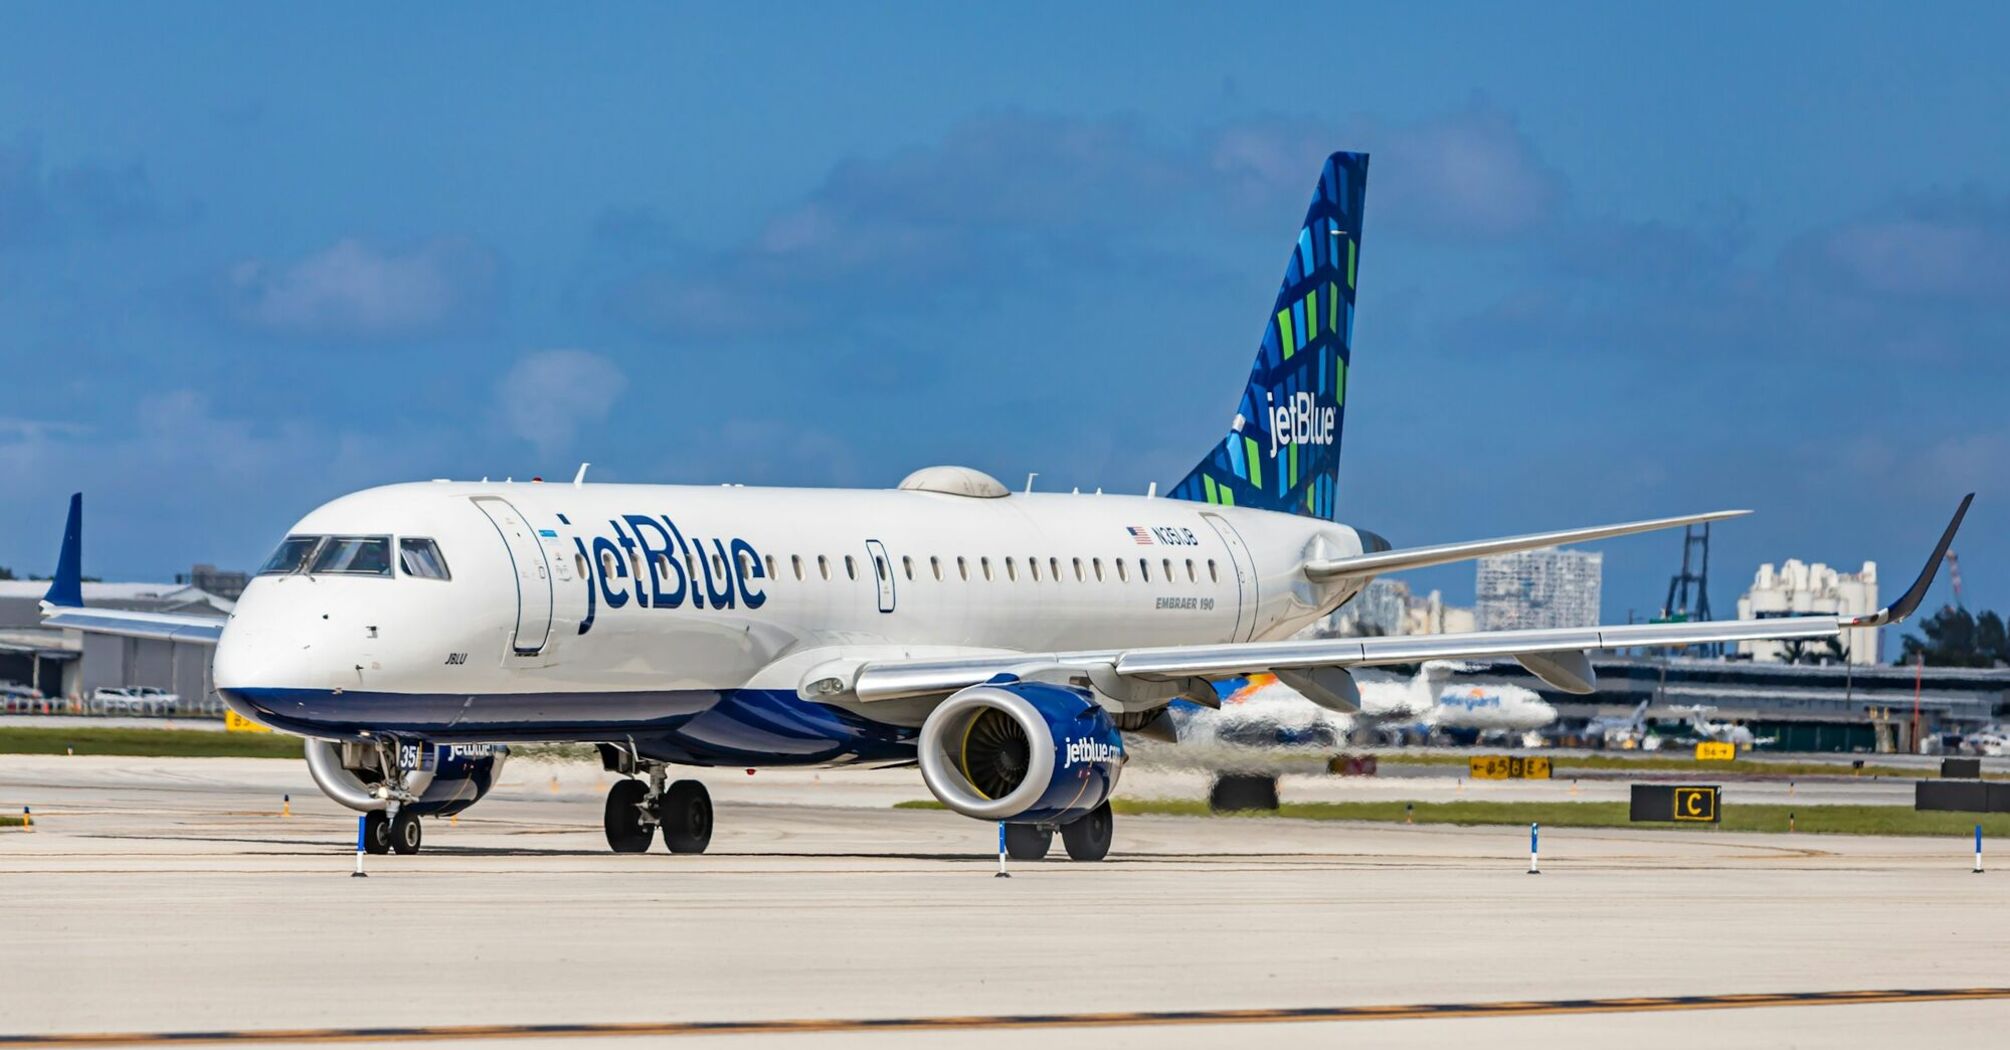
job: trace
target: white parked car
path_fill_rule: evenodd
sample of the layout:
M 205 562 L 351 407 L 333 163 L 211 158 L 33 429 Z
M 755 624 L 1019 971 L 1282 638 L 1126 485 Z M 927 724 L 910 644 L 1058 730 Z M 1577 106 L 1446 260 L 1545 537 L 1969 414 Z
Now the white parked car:
M 156 687 L 135 686 L 131 687 L 101 687 L 93 692 L 93 703 L 105 715 L 171 715 L 177 712 L 180 698 L 177 694 Z

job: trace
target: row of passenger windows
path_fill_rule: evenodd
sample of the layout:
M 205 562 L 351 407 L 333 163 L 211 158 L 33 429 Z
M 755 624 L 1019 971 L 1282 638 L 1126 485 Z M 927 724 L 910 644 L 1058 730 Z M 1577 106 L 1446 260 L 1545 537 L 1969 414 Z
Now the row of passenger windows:
M 1133 575 L 1129 559 L 1113 558 L 1107 563 L 1100 557 L 1070 559 L 1065 563 L 1057 557 L 1019 559 L 1010 555 L 996 562 L 990 556 L 944 558 L 940 556 L 928 556 L 926 572 L 938 581 L 947 580 L 952 571 L 956 579 L 1016 582 L 1023 576 L 1033 582 L 1060 582 L 1069 568 L 1076 582 L 1115 580 L 1128 583 Z M 1210 583 L 1220 582 L 1216 560 L 1160 558 L 1157 563 L 1142 557 L 1135 559 L 1135 575 L 1141 582 L 1152 583 L 1155 571 L 1162 582 L 1198 582 L 1203 571 Z M 817 554 L 811 561 L 800 555 L 789 556 L 790 570 L 797 581 L 835 578 L 832 558 Z M 618 574 L 618 557 L 610 551 L 601 550 L 602 575 L 610 578 Z M 858 580 L 860 566 L 853 555 L 842 556 L 842 570 L 846 579 Z M 917 560 L 911 556 L 901 556 L 901 574 L 910 582 L 917 578 Z M 710 571 L 714 579 L 724 579 L 727 567 L 725 559 L 717 553 L 710 556 Z M 659 578 L 672 574 L 667 556 L 659 553 L 651 556 Z M 779 579 L 775 555 L 766 555 L 763 560 L 766 578 Z M 752 555 L 741 553 L 739 571 L 742 577 L 754 576 Z M 629 558 L 633 575 L 639 577 L 643 571 L 643 557 L 631 551 Z M 585 555 L 575 554 L 575 567 L 582 578 L 588 573 Z M 881 577 L 891 578 L 890 569 L 878 556 L 873 556 Z

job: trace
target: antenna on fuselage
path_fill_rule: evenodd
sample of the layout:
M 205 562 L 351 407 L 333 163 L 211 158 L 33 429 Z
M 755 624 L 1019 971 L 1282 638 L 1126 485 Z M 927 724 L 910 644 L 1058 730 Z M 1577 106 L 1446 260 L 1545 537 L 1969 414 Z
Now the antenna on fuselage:
M 1157 497 L 1157 485 L 1156 481 L 1151 481 L 1148 486 L 1148 490 L 1146 496 L 1148 499 Z
M 1033 491 L 1034 479 L 1038 476 L 1038 472 L 1028 472 L 1024 493 L 1029 494 Z
M 582 462 L 579 467 L 572 482 L 575 487 L 583 485 L 583 484 L 590 462 Z

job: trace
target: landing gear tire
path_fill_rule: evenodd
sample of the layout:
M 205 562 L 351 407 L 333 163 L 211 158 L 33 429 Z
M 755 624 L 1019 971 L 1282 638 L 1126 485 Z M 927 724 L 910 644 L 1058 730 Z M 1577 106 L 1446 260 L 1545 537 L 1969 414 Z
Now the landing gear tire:
M 673 853 L 696 854 L 705 852 L 711 838 L 713 823 L 713 807 L 707 790 L 702 783 L 694 780 L 681 780 L 672 783 L 659 802 L 659 818 L 666 848 Z
M 391 845 L 389 830 L 389 819 L 383 810 L 372 810 L 364 815 L 363 842 L 365 852 L 372 855 L 382 855 L 389 852 Z
M 409 810 L 402 810 L 397 817 L 389 822 L 389 843 L 392 850 L 401 855 L 409 855 L 419 853 L 422 842 L 422 826 L 419 816 Z
M 1007 824 L 1005 828 L 1005 841 L 1007 853 L 1012 860 L 1035 861 L 1045 858 L 1051 847 L 1054 830 L 1050 827 L 1028 824 Z
M 642 853 L 648 850 L 653 841 L 655 830 L 654 826 L 644 822 L 642 808 L 648 792 L 648 785 L 643 780 L 619 780 L 610 788 L 606 801 L 604 822 L 607 841 L 613 851 L 619 853 Z
M 1070 859 L 1077 861 L 1100 861 L 1107 856 L 1113 837 L 1113 813 L 1109 803 L 1105 801 L 1090 813 L 1061 828 L 1062 838 Z

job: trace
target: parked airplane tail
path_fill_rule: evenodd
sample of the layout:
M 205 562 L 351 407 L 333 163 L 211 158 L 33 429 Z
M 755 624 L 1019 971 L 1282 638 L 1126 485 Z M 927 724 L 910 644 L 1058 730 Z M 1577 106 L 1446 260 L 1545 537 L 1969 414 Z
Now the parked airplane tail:
M 81 515 L 82 493 L 74 493 L 70 500 L 62 544 L 59 552 L 58 565 L 43 599 L 44 604 L 53 607 L 75 608 L 83 606 L 81 579 Z
M 1339 152 L 1327 158 L 1267 323 L 1246 388 L 1227 436 L 1170 491 L 1173 498 L 1331 518 L 1334 514 L 1341 431 L 1355 304 L 1355 289 L 1368 160 L 1366 153 Z

